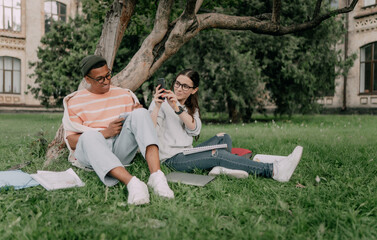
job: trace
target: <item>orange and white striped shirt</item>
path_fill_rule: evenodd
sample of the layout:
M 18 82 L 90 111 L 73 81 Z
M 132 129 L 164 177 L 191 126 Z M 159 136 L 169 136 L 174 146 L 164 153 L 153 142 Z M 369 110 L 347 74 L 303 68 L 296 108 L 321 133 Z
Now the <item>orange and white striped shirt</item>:
M 70 120 L 85 126 L 93 128 L 107 128 L 110 123 L 119 117 L 120 114 L 126 112 L 131 112 L 134 101 L 130 92 L 127 90 L 117 87 L 111 86 L 109 92 L 102 94 L 94 94 L 85 89 L 78 91 L 68 102 L 68 111 Z M 76 133 L 67 131 L 67 136 Z

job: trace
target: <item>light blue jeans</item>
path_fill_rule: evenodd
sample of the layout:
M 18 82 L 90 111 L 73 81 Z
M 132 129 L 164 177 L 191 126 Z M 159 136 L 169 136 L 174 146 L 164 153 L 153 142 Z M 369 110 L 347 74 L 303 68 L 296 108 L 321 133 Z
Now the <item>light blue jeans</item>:
M 83 133 L 79 138 L 74 155 L 82 166 L 93 169 L 104 184 L 108 186 L 112 186 L 118 183 L 118 180 L 107 174 L 114 168 L 130 164 L 135 156 L 138 148 L 145 159 L 146 147 L 150 145 L 154 145 L 158 146 L 157 134 L 149 113 L 146 109 L 140 108 L 128 113 L 120 134 L 112 138 L 105 139 L 101 133 L 97 131 L 88 131 Z
M 226 149 L 218 149 L 214 151 L 210 150 L 198 153 L 191 154 L 187 155 L 180 153 L 166 160 L 164 164 L 178 171 L 183 171 L 190 172 L 196 169 L 203 169 L 207 170 L 211 169 L 216 166 L 221 166 L 226 168 L 239 170 L 243 170 L 251 174 L 264 177 L 272 177 L 273 171 L 273 164 L 267 163 L 256 162 L 246 158 L 231 154 L 232 145 L 232 141 L 229 135 L 225 134 L 224 136 L 215 136 L 204 142 L 198 145 L 197 147 L 217 144 L 221 144 L 226 143 L 229 147 Z

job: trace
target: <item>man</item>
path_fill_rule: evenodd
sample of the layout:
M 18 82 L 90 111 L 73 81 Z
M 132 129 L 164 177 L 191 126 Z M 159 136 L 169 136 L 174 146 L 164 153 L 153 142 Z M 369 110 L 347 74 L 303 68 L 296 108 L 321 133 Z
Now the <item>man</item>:
M 113 186 L 119 181 L 127 185 L 128 193 L 128 203 L 137 205 L 149 203 L 149 192 L 146 184 L 128 172 L 124 166 L 131 163 L 136 153 L 138 148 L 146 160 L 151 174 L 147 183 L 157 195 L 168 198 L 174 198 L 174 193 L 169 187 L 164 173 L 160 169 L 160 163 L 158 150 L 157 137 L 153 123 L 147 110 L 140 105 L 135 95 L 129 90 L 111 86 L 111 72 L 108 67 L 105 59 L 99 56 L 90 55 L 82 59 L 80 65 L 82 74 L 90 87 L 70 94 L 64 100 L 64 111 L 63 124 L 65 131 L 65 138 L 67 145 L 75 159 L 77 165 L 93 169 L 104 184 L 108 186 Z

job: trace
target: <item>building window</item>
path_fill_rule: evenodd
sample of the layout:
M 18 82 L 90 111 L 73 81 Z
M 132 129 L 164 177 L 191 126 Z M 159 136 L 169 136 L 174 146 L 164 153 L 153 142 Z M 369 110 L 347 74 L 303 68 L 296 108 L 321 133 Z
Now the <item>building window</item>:
M 1 57 L 0 58 L 0 93 L 14 93 L 19 94 L 21 91 L 21 60 L 16 58 L 3 56 Z
M 360 93 L 377 93 L 377 42 L 376 42 L 369 44 L 361 48 L 360 57 Z
M 375 5 L 376 4 L 376 0 L 364 0 L 364 7 L 367 6 Z
M 50 31 L 50 27 L 53 21 L 63 21 L 65 22 L 67 18 L 66 9 L 66 5 L 56 1 L 52 1 L 48 0 L 49 1 L 45 1 L 44 5 L 45 17 L 45 32 L 46 32 Z
M 21 0 L 0 0 L 0 29 L 8 30 L 13 31 L 21 31 Z

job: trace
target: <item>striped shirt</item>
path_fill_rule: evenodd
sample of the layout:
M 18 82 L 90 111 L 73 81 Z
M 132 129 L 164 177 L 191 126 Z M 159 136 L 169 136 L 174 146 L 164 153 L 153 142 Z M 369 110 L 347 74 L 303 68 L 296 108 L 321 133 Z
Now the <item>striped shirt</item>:
M 121 113 L 127 112 L 131 112 L 134 101 L 130 92 L 127 90 L 117 87 L 111 86 L 110 90 L 106 93 L 102 94 L 94 94 L 85 89 L 78 91 L 68 102 L 68 112 L 71 121 L 93 128 L 107 128 L 111 122 L 118 118 Z M 76 133 L 67 131 L 67 136 Z

